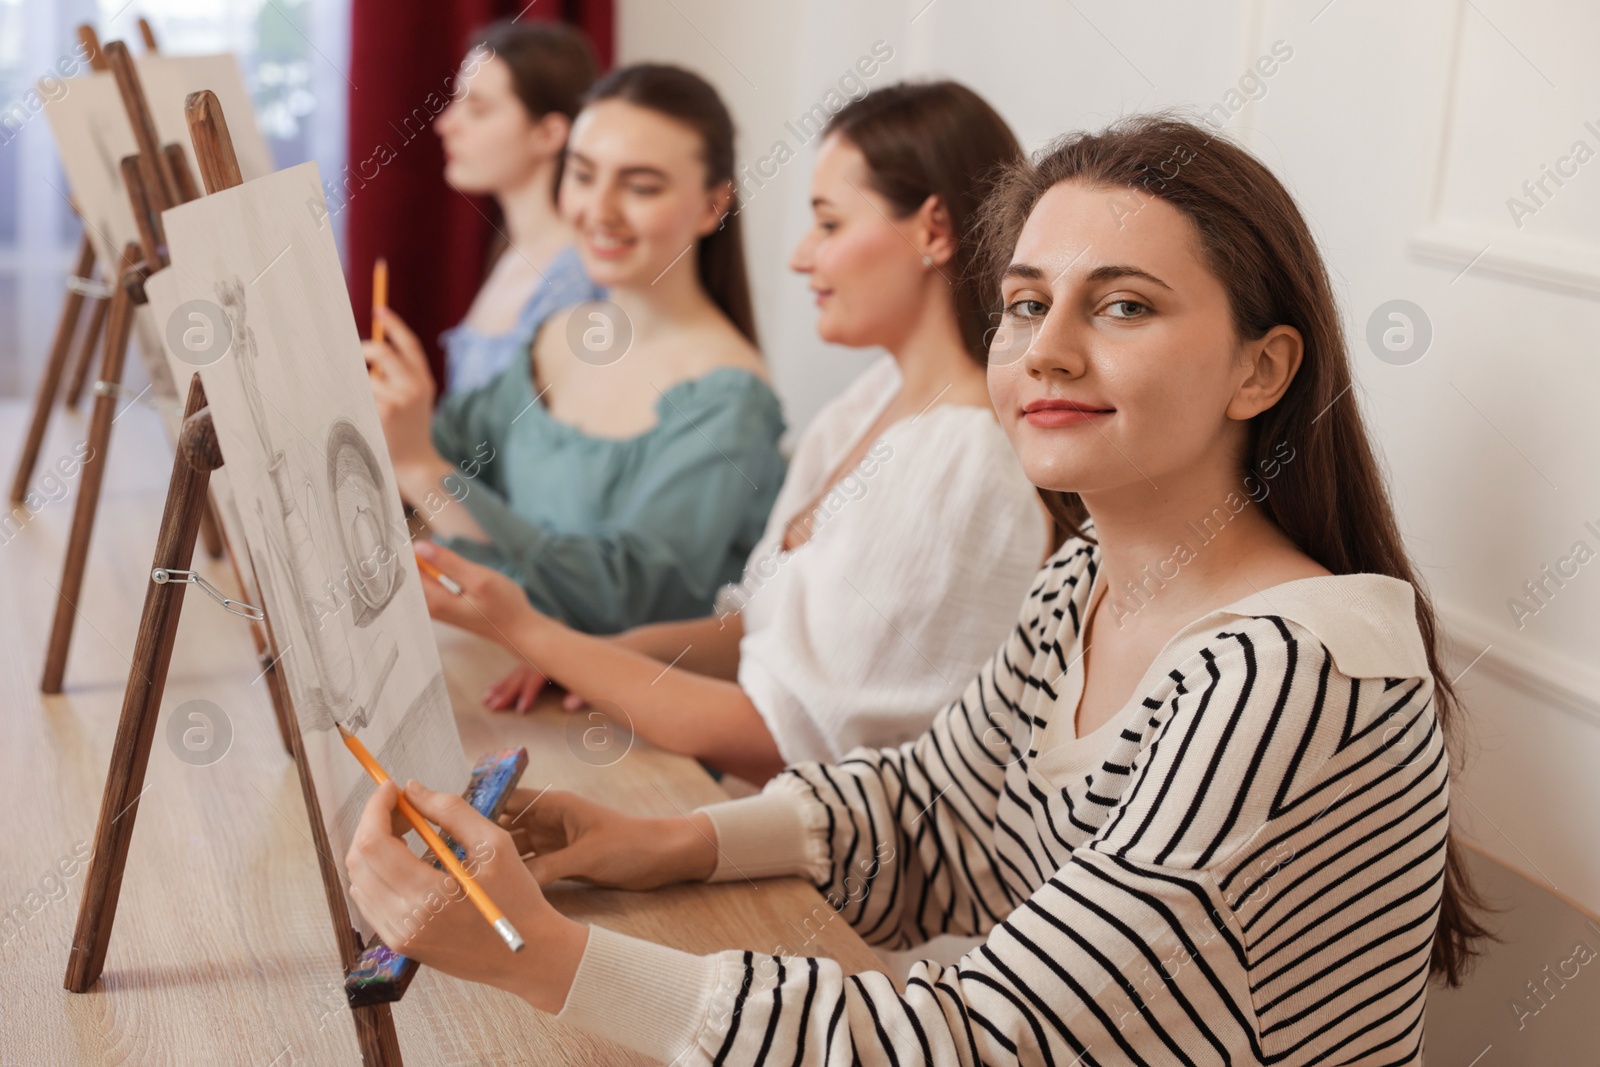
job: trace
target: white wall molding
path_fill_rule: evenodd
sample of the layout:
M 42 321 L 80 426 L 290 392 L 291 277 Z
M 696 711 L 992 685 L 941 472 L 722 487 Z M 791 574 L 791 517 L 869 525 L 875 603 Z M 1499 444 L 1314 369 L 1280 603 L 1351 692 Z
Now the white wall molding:
M 1560 240 L 1517 231 L 1509 232 L 1452 218 L 1443 210 L 1453 133 L 1459 120 L 1457 87 L 1462 71 L 1466 17 L 1471 0 L 1436 0 L 1439 35 L 1429 100 L 1429 116 L 1417 217 L 1408 249 L 1420 261 L 1440 263 L 1465 271 L 1469 267 L 1478 272 L 1575 295 L 1600 297 L 1600 244 Z
M 1600 669 L 1552 650 L 1514 632 L 1490 624 L 1471 613 L 1435 602 L 1448 652 L 1458 672 L 1467 671 L 1493 676 L 1498 682 L 1548 708 L 1576 718 L 1600 731 Z

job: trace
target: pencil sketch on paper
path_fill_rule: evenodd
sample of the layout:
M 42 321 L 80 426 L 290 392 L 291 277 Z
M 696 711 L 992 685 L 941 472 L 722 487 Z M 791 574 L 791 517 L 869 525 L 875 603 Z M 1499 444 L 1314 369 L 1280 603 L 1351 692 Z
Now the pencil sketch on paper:
M 243 523 L 232 489 L 229 468 L 225 465 L 210 473 L 208 492 L 215 506 L 229 552 L 235 556 L 239 576 L 244 583 L 243 596 L 250 604 L 260 604 L 259 582 L 249 555 Z M 155 272 L 146 278 L 144 286 L 151 323 L 167 324 L 178 316 L 180 301 L 176 294 L 175 279 L 168 269 Z M 154 342 L 162 354 L 175 397 L 187 398 L 191 380 L 197 368 L 185 355 L 173 350 L 163 329 Z M 177 408 L 178 415 L 181 422 L 181 408 Z
M 275 444 L 257 371 L 261 358 L 248 312 L 246 286 L 237 276 L 216 281 L 215 294 L 232 327 L 232 359 L 271 487 L 272 499 L 255 501 L 265 541 L 257 566 L 291 611 L 275 619 L 280 652 L 297 646 L 310 658 L 309 666 L 290 673 L 292 697 L 304 730 L 325 731 L 339 724 L 356 733 L 366 726 L 399 653 L 392 635 L 380 632 L 366 656 L 363 685 L 358 688 L 358 673 L 349 633 L 342 627 L 323 623 L 351 605 L 353 626 L 366 627 L 381 613 L 403 578 L 391 532 L 382 529 L 387 501 L 378 489 L 382 473 L 375 455 L 349 419 L 334 419 L 325 456 L 335 514 L 326 515 L 309 470 L 302 469 L 293 453 Z M 362 545 L 368 556 L 352 559 L 350 546 Z M 384 594 L 375 599 L 367 592 L 374 583 Z M 318 544 L 331 530 L 333 543 Z
M 394 510 L 389 495 L 384 493 L 382 469 L 372 448 L 352 422 L 341 418 L 333 423 L 327 442 L 328 479 L 336 510 L 334 522 L 352 591 L 361 603 L 353 605 L 355 626 L 365 627 L 380 615 L 397 590 L 404 575 L 395 561 L 401 548 L 396 533 L 404 528 L 403 520 Z
M 442 791 L 458 792 L 471 772 L 461 747 L 416 566 L 326 212 L 322 192 L 314 164 L 304 164 L 165 212 L 174 283 L 161 285 L 164 305 L 207 300 L 226 317 L 231 343 L 224 355 L 199 368 L 248 547 L 299 723 L 335 860 L 340 865 L 372 786 L 332 729 L 337 722 L 357 733 L 394 778 L 417 778 Z

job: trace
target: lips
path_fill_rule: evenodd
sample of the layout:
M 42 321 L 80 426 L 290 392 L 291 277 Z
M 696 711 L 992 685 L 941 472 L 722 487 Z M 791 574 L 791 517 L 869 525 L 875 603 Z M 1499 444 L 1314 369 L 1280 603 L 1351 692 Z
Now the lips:
M 1081 401 L 1058 398 L 1041 398 L 1029 402 L 1022 409 L 1023 415 L 1031 425 L 1043 428 L 1052 428 L 1078 425 L 1108 416 L 1116 410 L 1099 402 L 1087 400 Z
M 635 244 L 635 239 L 627 239 L 600 234 L 592 233 L 585 236 L 589 249 L 597 256 L 603 258 L 613 258 L 625 255 Z

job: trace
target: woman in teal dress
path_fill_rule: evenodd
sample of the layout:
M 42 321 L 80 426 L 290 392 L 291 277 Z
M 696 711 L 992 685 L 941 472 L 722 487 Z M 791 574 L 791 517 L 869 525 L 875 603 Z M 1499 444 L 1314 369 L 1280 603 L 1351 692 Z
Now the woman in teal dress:
M 733 122 L 716 92 L 699 76 L 671 66 L 640 65 L 618 69 L 595 85 L 572 128 L 559 199 L 589 277 L 610 295 L 553 313 L 538 324 L 531 344 L 486 387 L 450 396 L 433 413 L 434 385 L 422 349 L 397 314 L 385 315 L 385 342 L 365 345 L 378 407 L 402 494 L 443 544 L 516 578 L 536 607 L 585 631 L 608 634 L 647 622 L 705 615 L 720 585 L 737 579 L 783 481 L 782 413 L 757 350 L 733 180 Z

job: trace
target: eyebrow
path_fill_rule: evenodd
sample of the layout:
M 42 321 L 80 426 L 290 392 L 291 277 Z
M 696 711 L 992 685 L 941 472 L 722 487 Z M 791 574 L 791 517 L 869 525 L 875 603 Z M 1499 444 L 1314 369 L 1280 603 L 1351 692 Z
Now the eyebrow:
M 1098 267 L 1088 273 L 1084 281 L 1091 284 L 1123 278 L 1137 278 L 1145 280 L 1170 290 L 1170 286 L 1154 275 L 1135 266 L 1110 264 Z M 1035 265 L 1024 263 L 1013 263 L 1008 265 L 1002 275 L 1002 280 L 1016 278 L 1032 281 L 1045 280 L 1046 274 L 1043 269 Z
M 645 165 L 635 165 L 621 168 L 618 173 L 623 177 L 636 177 L 643 176 L 654 177 L 665 181 L 668 177 L 666 173 L 658 168 Z M 595 167 L 594 161 L 580 152 L 574 151 L 570 153 L 572 160 L 590 167 Z

